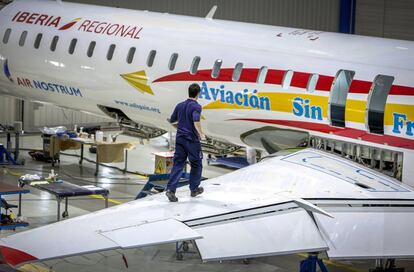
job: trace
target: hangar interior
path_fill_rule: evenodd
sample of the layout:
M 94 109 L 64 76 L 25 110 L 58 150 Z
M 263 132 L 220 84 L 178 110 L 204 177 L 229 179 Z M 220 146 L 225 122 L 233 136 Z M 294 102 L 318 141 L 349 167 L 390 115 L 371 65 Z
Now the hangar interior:
M 54 223 L 58 221 L 83 215 L 103 209 L 106 201 L 109 208 L 134 200 L 142 190 L 154 192 L 160 188 L 144 188 L 153 173 L 166 173 L 171 166 L 171 154 L 167 154 L 173 147 L 173 132 L 149 139 L 148 135 L 158 131 L 148 131 L 144 134 L 137 135 L 132 132 L 122 134 L 116 120 L 104 115 L 98 116 L 52 105 L 0 95 L 0 143 L 16 152 L 15 146 L 19 151 L 17 162 L 25 165 L 11 165 L 3 166 L 0 172 L 1 183 L 14 186 L 23 175 L 34 175 L 45 176 L 57 173 L 57 177 L 76 186 L 96 186 L 110 192 L 109 194 L 70 197 L 66 199 L 40 187 L 30 187 L 30 193 L 23 195 L 21 206 L 22 221 L 30 222 L 28 227 L 9 230 L 1 230 L 1 236 L 5 236 L 18 232 Z M 414 41 L 414 1 L 408 0 L 205 0 L 142 0 L 138 1 L 72 0 L 72 2 L 201 17 L 205 16 L 215 4 L 218 8 L 214 18 L 226 20 L 336 32 Z M 39 264 L 29 264 L 15 270 L 5 265 L 0 265 L 0 271 L 90 271 L 94 269 L 101 271 L 217 271 L 298 271 L 298 265 L 307 255 L 301 254 L 255 258 L 246 260 L 202 263 L 197 254 L 186 254 L 183 261 L 176 258 L 174 245 L 162 245 L 121 251 L 117 250 L 43 262 Z M 99 126 L 99 130 L 104 130 L 104 138 L 116 137 L 118 141 L 130 144 L 126 159 L 122 157 L 123 162 L 103 163 L 98 168 L 96 151 L 78 143 L 59 153 L 53 152 L 49 154 L 48 162 L 35 161 L 36 151 L 43 156 L 47 144 L 48 153 L 54 144 L 42 129 L 63 126 L 70 130 L 81 127 L 85 130 Z M 368 271 L 378 265 L 373 261 L 358 260 L 352 262 L 325 260 L 328 271 Z M 209 179 L 233 172 L 235 168 L 239 168 L 239 162 L 219 167 L 206 153 L 203 160 L 203 177 Z M 266 152 L 258 152 L 243 148 L 239 149 L 229 145 L 222 146 L 218 143 L 213 149 L 219 156 L 226 148 L 250 161 L 267 155 Z M 414 271 L 414 260 L 398 260 L 398 266 L 403 267 L 408 271 Z M 399 162 L 400 153 L 383 153 L 390 161 Z M 20 201 L 16 195 L 7 198 L 7 203 L 18 205 Z M 398 178 L 398 169 L 390 167 L 388 175 Z M 18 130 L 7 133 L 9 125 Z M 83 162 L 81 166 L 79 161 L 82 155 Z M 2 0 L 3 5 L 11 1 Z M 370 154 L 376 151 L 368 150 Z

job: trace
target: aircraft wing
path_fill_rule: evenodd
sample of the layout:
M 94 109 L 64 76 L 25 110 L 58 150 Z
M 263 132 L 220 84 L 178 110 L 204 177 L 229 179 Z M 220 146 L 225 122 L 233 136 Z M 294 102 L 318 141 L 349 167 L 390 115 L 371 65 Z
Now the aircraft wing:
M 330 258 L 399 258 L 414 257 L 414 236 L 410 234 L 414 226 L 414 193 L 412 189 L 390 178 L 342 158 L 310 149 L 291 154 L 270 158 L 252 166 L 203 182 L 205 194 L 191 199 L 188 188 L 182 188 L 177 191 L 179 202 L 171 204 L 163 194 L 155 195 L 100 211 L 42 227 L 22 232 L 0 239 L 0 250 L 7 263 L 16 266 L 26 263 L 116 249 L 123 249 L 194 240 L 204 261 L 235 259 L 303 252 L 326 252 Z

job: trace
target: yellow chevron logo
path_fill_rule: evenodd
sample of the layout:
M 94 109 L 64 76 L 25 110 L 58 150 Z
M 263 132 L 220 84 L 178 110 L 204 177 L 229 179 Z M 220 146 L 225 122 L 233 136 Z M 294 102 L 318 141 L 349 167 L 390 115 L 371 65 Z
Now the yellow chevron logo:
M 142 93 L 148 93 L 152 95 L 154 95 L 154 94 L 151 88 L 148 83 L 148 78 L 145 71 L 141 70 L 133 73 L 125 74 L 121 74 L 120 76 L 129 83 L 129 84 Z

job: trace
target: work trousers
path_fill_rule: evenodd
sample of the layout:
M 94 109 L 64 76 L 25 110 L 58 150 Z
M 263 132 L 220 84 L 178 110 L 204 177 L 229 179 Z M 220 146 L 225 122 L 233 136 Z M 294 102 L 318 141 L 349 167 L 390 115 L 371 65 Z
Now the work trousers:
M 176 137 L 176 146 L 173 161 L 173 167 L 171 171 L 170 178 L 167 186 L 167 190 L 175 192 L 180 179 L 188 157 L 190 164 L 191 168 L 189 181 L 190 185 L 190 190 L 193 192 L 197 190 L 199 186 L 201 181 L 202 167 L 202 161 L 203 155 L 200 142 L 192 141 L 187 139 L 183 137 Z

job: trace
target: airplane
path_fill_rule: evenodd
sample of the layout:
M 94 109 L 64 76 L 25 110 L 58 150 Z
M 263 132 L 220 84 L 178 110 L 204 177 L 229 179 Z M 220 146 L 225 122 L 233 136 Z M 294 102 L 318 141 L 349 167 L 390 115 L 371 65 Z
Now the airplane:
M 54 1 L 14 1 L 0 10 L 0 58 L 3 72 L 0 78 L 1 94 L 60 106 L 98 115 L 105 114 L 130 127 L 152 128 L 155 136 L 172 129 L 167 119 L 177 103 L 187 98 L 187 87 L 196 81 L 201 87 L 199 101 L 203 108 L 202 126 L 207 136 L 221 142 L 278 152 L 257 164 L 205 182 L 206 194 L 196 199 L 189 198 L 183 190 L 176 191 L 180 202 L 169 204 L 164 196 L 156 195 L 108 209 L 13 235 L 0 239 L 0 251 L 8 264 L 15 265 L 119 248 L 127 248 L 194 240 L 203 261 L 222 260 L 306 252 L 326 252 L 329 258 L 346 259 L 387 259 L 410 258 L 414 256 L 412 229 L 414 196 L 413 191 L 414 127 L 414 42 L 218 20 L 213 18 L 214 9 L 204 18 L 174 15 Z M 366 148 L 381 149 L 380 160 L 384 154 L 397 155 L 402 182 L 354 161 L 311 147 L 291 154 L 284 151 L 292 147 L 309 146 L 312 142 L 326 150 L 331 140 L 355 145 L 362 154 Z M 157 228 L 157 238 L 149 235 Z

